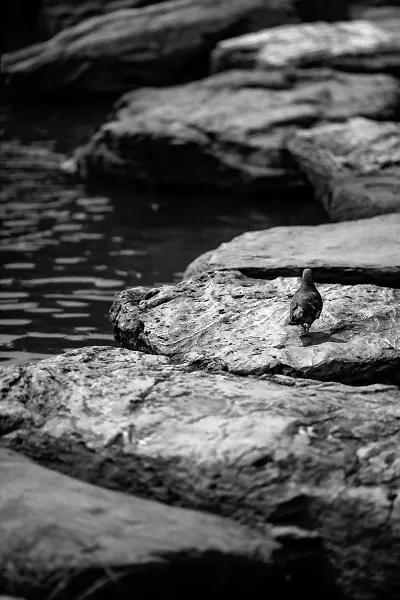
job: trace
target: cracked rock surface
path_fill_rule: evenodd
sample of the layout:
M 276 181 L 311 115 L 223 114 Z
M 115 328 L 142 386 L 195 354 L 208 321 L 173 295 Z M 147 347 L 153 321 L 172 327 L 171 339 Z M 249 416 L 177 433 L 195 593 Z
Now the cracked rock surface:
M 318 286 L 324 302 L 322 316 L 313 324 L 309 337 L 301 337 L 298 328 L 288 325 L 289 300 L 299 286 L 299 280 L 292 278 L 277 278 L 271 281 L 250 278 L 234 271 L 218 271 L 197 276 L 175 285 L 153 289 L 135 288 L 117 293 L 110 314 L 116 339 L 127 348 L 174 357 L 178 360 L 187 360 L 203 366 L 208 365 L 242 375 L 275 373 L 355 384 L 383 381 L 397 381 L 400 364 L 400 290 L 369 285 L 350 286 L 337 284 L 323 284 Z
M 184 277 L 188 278 L 206 271 L 237 270 L 246 275 L 261 278 L 272 278 L 278 276 L 300 276 L 303 268 L 310 267 L 317 281 L 324 282 L 357 284 L 364 283 L 400 287 L 400 214 L 395 213 L 357 221 L 309 226 L 282 226 L 260 231 L 247 232 L 196 258 L 186 269 Z
M 297 132 L 288 142 L 289 149 L 315 188 L 315 193 L 322 203 L 332 221 L 340 221 L 365 218 L 384 213 L 400 212 L 400 122 L 378 122 L 363 118 L 356 118 L 340 124 L 332 124 L 316 127 L 309 131 Z
M 135 588 L 135 598 L 141 600 L 169 590 L 176 597 L 184 599 L 188 584 L 204 591 L 210 586 L 213 599 L 222 593 L 221 580 L 227 590 L 255 590 L 261 585 L 271 584 L 272 598 L 278 598 L 277 592 L 285 594 L 287 587 L 275 556 L 280 546 L 271 534 L 257 535 L 241 525 L 220 517 L 173 507 L 94 486 L 42 467 L 17 453 L 0 447 L 0 565 L 2 577 L 2 591 L 23 593 L 26 598 L 45 598 L 56 585 L 59 598 L 98 597 L 94 592 L 114 595 L 119 591 L 118 584 Z
M 94 135 L 87 145 L 77 151 L 75 156 L 81 176 L 109 175 L 130 179 L 156 187 L 203 187 L 219 189 L 231 189 L 235 192 L 298 188 L 306 183 L 285 146 L 286 138 L 292 135 L 300 128 L 312 126 L 322 121 L 341 120 L 360 115 L 381 119 L 392 118 L 400 103 L 399 82 L 390 76 L 382 74 L 358 75 L 318 69 L 290 74 L 258 71 L 227 71 L 190 84 L 161 89 L 153 88 L 137 90 L 127 94 L 118 101 L 114 115 Z
M 136 541 L 125 556 L 123 564 L 137 561 L 140 554 L 145 564 L 161 553 L 168 564 L 176 553 L 190 546 L 189 561 L 199 559 L 200 574 L 202 557 L 215 544 L 222 554 L 214 557 L 219 566 L 224 554 L 252 561 L 254 547 L 263 552 L 264 567 L 272 562 L 268 552 L 278 539 L 282 545 L 281 554 L 297 585 L 304 585 L 313 598 L 320 598 L 319 576 L 334 598 L 374 599 L 389 591 L 394 597 L 400 589 L 397 559 L 400 548 L 400 507 L 397 493 L 400 481 L 400 389 L 382 384 L 360 387 L 276 375 L 261 379 L 193 370 L 189 365 L 173 365 L 168 358 L 113 348 L 97 347 L 78 350 L 25 366 L 10 365 L 1 368 L 0 445 L 19 451 L 49 467 L 88 482 L 180 506 L 217 513 L 235 519 L 270 536 L 261 546 L 258 536 L 200 512 L 194 515 L 70 480 L 1 451 L 2 511 L 7 510 L 10 498 L 19 503 L 21 516 L 10 525 L 5 518 L 0 520 L 13 543 L 0 544 L 2 557 L 15 550 L 18 531 L 26 531 L 26 513 L 31 513 L 30 528 L 45 535 L 39 554 L 50 542 L 57 557 L 62 551 L 46 532 L 44 514 L 59 517 L 58 533 L 72 542 L 77 521 L 81 538 L 80 554 L 106 529 L 113 532 L 94 554 L 85 555 L 84 563 L 98 565 L 100 557 L 108 564 L 135 537 Z M 134 529 L 148 522 L 158 527 L 138 539 Z M 13 494 L 19 481 L 31 489 L 26 498 Z M 159 536 L 165 519 L 174 530 L 174 536 Z M 315 543 L 321 539 L 318 552 L 323 563 L 316 568 Z M 306 569 L 307 556 L 313 556 L 312 571 Z M 271 575 L 277 577 L 279 590 L 279 571 L 274 564 Z M 133 522 L 125 519 L 126 511 L 136 516 Z

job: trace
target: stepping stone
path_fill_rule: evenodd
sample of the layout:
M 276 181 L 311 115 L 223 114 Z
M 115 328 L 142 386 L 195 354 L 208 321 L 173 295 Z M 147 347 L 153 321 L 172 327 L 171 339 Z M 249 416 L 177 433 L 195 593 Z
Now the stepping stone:
M 371 283 L 385 286 L 400 287 L 400 214 L 390 214 L 348 222 L 310 226 L 282 226 L 260 231 L 247 232 L 198 257 L 187 267 L 184 277 L 188 278 L 206 271 L 237 270 L 246 275 L 258 278 L 273 278 L 279 276 L 300 276 L 302 271 L 306 267 L 312 268 L 314 277 L 317 282 L 326 282 L 356 284 L 361 283 Z
M 235 193 L 297 190 L 306 186 L 306 182 L 286 148 L 286 141 L 299 129 L 328 121 L 344 120 L 360 115 L 380 119 L 393 119 L 400 100 L 399 80 L 385 74 L 357 75 L 317 70 L 290 75 L 258 71 L 230 71 L 188 84 L 162 89 L 148 88 L 128 93 L 119 100 L 109 121 L 100 128 L 86 145 L 75 152 L 75 162 L 81 177 L 110 176 L 122 179 L 129 179 L 154 188 L 199 188 L 231 191 Z M 271 195 L 271 203 L 277 195 Z
M 365 71 L 397 71 L 400 67 L 400 43 L 398 33 L 400 29 L 400 14 L 388 23 L 384 20 L 376 22 L 365 20 L 344 21 L 332 23 L 324 22 L 293 24 L 274 27 L 229 39 L 220 41 L 212 55 L 212 67 L 214 71 L 236 68 L 278 69 L 301 68 L 319 65 L 360 72 Z
M 210 53 L 218 41 L 230 35 L 236 35 L 286 22 L 292 22 L 296 19 L 291 0 L 282 0 L 278 3 L 267 3 L 263 0 L 217 0 L 177 0 L 157 3 L 137 8 L 126 6 L 129 2 L 122 0 L 119 4 L 119 9 L 96 17 L 96 6 L 91 2 L 92 17 L 62 31 L 49 40 L 29 46 L 3 56 L 1 64 L 1 80 L 6 89 L 14 95 L 42 95 L 96 93 L 117 93 L 148 85 L 171 85 L 180 81 L 202 77 L 207 73 Z M 72 15 L 66 6 L 66 14 Z M 81 14 L 84 10 L 79 2 Z
M 288 143 L 288 148 L 315 188 L 315 193 L 331 219 L 337 221 L 367 218 L 378 214 L 400 212 L 400 124 L 393 122 L 377 122 L 362 118 L 357 118 L 341 124 L 332 124 L 316 127 L 309 131 L 298 132 Z
M 249 278 L 233 270 L 200 275 L 173 286 L 164 286 L 156 289 L 134 288 L 116 294 L 110 315 L 117 341 L 128 348 L 174 357 L 179 361 L 190 360 L 192 354 L 196 361 L 219 364 L 222 369 L 241 375 L 275 373 L 355 384 L 391 380 L 397 377 L 400 367 L 400 290 L 369 285 L 352 286 L 335 284 L 325 284 L 317 286 L 325 303 L 321 317 L 312 325 L 310 338 L 300 337 L 299 328 L 287 325 L 290 299 L 300 284 L 295 278 L 279 278 L 269 281 Z

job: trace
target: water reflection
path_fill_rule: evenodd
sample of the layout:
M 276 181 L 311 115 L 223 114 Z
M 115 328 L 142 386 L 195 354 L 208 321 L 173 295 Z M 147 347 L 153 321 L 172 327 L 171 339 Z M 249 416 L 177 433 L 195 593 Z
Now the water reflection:
M 108 313 L 115 292 L 127 287 L 138 285 L 158 285 L 178 280 L 189 262 L 200 254 L 247 230 L 262 229 L 281 224 L 321 222 L 326 218 L 319 206 L 311 202 L 303 203 L 296 199 L 257 200 L 185 195 L 159 195 L 139 193 L 129 187 L 118 190 L 107 184 L 86 187 L 72 182 L 60 174 L 59 165 L 65 158 L 55 150 L 70 150 L 83 141 L 93 123 L 93 109 L 87 123 L 72 109 L 56 122 L 36 107 L 34 117 L 24 114 L 25 129 L 13 114 L 3 108 L 3 136 L 16 139 L 2 144 L 1 181 L 1 213 L 3 225 L 1 230 L 0 359 L 24 362 L 90 344 L 114 344 Z

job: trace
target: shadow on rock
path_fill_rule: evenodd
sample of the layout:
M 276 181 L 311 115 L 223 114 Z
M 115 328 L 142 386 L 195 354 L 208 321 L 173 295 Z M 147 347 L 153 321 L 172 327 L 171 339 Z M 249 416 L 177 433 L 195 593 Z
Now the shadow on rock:
M 301 335 L 300 337 L 303 347 L 318 345 L 329 342 L 340 343 L 346 343 L 346 340 L 338 337 L 336 337 L 329 333 L 321 332 L 311 332 L 306 335 Z

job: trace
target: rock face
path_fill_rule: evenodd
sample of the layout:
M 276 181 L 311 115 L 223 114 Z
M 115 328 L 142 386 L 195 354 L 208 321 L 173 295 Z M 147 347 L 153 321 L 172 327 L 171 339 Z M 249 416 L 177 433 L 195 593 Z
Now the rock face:
M 289 0 L 277 2 L 261 0 L 175 0 L 137 9 L 118 10 L 101 16 L 90 18 L 58 34 L 50 40 L 3 56 L 1 73 L 2 81 L 12 93 L 24 95 L 75 92 L 121 92 L 144 85 L 166 85 L 178 82 L 183 79 L 192 79 L 207 73 L 210 53 L 218 41 L 224 38 L 291 20 L 290 16 L 292 12 Z
M 269 188 L 288 189 L 305 184 L 285 147 L 285 139 L 300 127 L 307 127 L 321 121 L 344 119 L 357 115 L 385 118 L 395 113 L 399 104 L 399 82 L 387 75 L 351 75 L 318 70 L 290 76 L 259 71 L 230 71 L 191 84 L 162 89 L 144 89 L 125 95 L 116 106 L 116 113 L 76 155 L 82 175 L 104 174 L 133 179 L 149 185 L 163 187 L 168 186 L 218 188 L 240 191 L 264 191 Z
M 348 21 L 333 23 L 309 23 L 281 26 L 221 41 L 213 52 L 212 59 L 212 67 L 214 71 L 236 68 L 287 69 L 322 65 L 358 72 L 367 71 L 383 71 L 400 73 L 400 41 L 397 33 L 400 29 L 400 17 L 393 29 L 384 27 L 384 21 L 378 24 L 367 21 Z
M 243 586 L 258 583 L 263 568 L 273 598 L 296 598 L 301 587 L 317 600 L 325 590 L 331 600 L 345 596 L 357 600 L 376 600 L 389 591 L 396 598 L 400 590 L 397 559 L 400 548 L 400 507 L 397 492 L 400 474 L 399 389 L 382 385 L 358 387 L 277 376 L 262 379 L 190 370 L 188 366 L 173 366 L 166 357 L 101 347 L 70 352 L 32 365 L 1 367 L 1 445 L 22 451 L 40 463 L 94 483 L 196 509 L 218 512 L 260 529 L 266 542 L 229 522 L 199 513 L 192 513 L 89 486 L 38 467 L 22 458 L 1 451 L 0 562 L 16 558 L 17 550 L 29 553 L 35 568 L 43 571 L 42 555 L 55 557 L 63 568 L 72 554 L 84 569 L 90 566 L 98 573 L 99 564 L 122 567 L 142 563 L 145 586 L 160 578 L 160 590 L 171 572 L 181 574 L 174 557 L 186 555 L 189 568 L 203 577 L 203 558 L 214 549 L 212 568 L 224 570 L 224 560 L 238 571 Z M 271 534 L 282 543 L 280 554 L 295 588 L 293 595 L 282 593 L 275 545 Z M 32 533 L 42 540 L 35 545 L 18 545 Z M 233 572 L 233 579 L 222 577 L 223 585 L 238 585 Z M 166 574 L 157 572 L 160 559 L 166 563 Z M 49 515 L 57 520 L 57 529 L 49 529 Z M 212 593 L 215 584 L 212 573 L 206 579 Z M 248 583 L 247 565 L 254 573 L 255 581 Z M 313 559 L 311 569 L 307 568 L 307 556 Z M 269 521 L 273 525 L 272 532 L 264 525 Z M 322 544 L 315 547 L 320 535 Z
M 102 594 L 112 593 L 122 599 L 117 586 L 123 584 L 124 590 L 134 587 L 136 597 L 140 599 L 169 590 L 182 599 L 189 583 L 206 591 L 208 586 L 213 590 L 212 597 L 217 599 L 216 587 L 221 595 L 221 573 L 228 589 L 235 590 L 235 585 L 244 590 L 248 587 L 254 592 L 259 585 L 271 583 L 273 592 L 272 597 L 278 598 L 279 586 L 284 594 L 286 585 L 278 568 L 273 572 L 273 554 L 279 547 L 272 537 L 261 537 L 226 519 L 168 506 L 86 484 L 42 467 L 16 453 L 0 448 L 0 565 L 5 592 L 23 593 L 28 597 L 45 597 L 56 588 L 61 590 L 60 598 L 77 598 L 81 594 L 101 590 Z
M 332 221 L 338 221 L 364 218 L 383 213 L 400 212 L 400 123 L 378 123 L 368 119 L 356 118 L 348 121 L 347 123 L 317 127 L 307 132 L 298 132 L 288 143 L 288 147 L 314 186 L 316 195 L 321 201 Z
M 237 270 L 248 276 L 267 279 L 279 276 L 300 276 L 303 268 L 310 266 L 317 281 L 324 282 L 357 284 L 366 283 L 395 287 L 400 287 L 400 214 L 391 214 L 357 221 L 309 226 L 276 227 L 262 231 L 248 232 L 200 256 L 188 266 L 183 278 L 188 278 L 205 271 Z
M 276 373 L 355 384 L 395 378 L 400 368 L 400 346 L 398 333 L 400 322 L 400 290 L 369 285 L 347 286 L 337 284 L 317 286 L 324 300 L 324 308 L 320 319 L 314 323 L 309 339 L 300 337 L 298 328 L 287 325 L 290 298 L 298 287 L 298 281 L 293 278 L 279 278 L 269 281 L 250 279 L 233 270 L 201 275 L 173 286 L 166 286 L 157 289 L 135 288 L 116 294 L 110 313 L 116 339 L 125 347 L 187 360 L 204 365 L 210 364 L 240 375 Z

